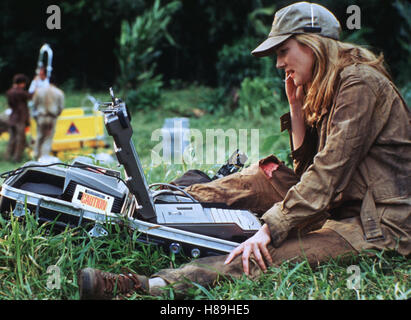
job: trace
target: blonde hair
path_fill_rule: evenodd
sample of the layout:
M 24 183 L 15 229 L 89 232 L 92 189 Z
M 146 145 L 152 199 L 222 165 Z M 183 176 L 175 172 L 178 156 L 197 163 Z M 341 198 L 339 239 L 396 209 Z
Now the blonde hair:
M 373 67 L 391 80 L 391 78 L 384 65 L 384 59 L 383 54 L 377 56 L 369 50 L 354 44 L 342 42 L 312 34 L 299 34 L 294 36 L 295 40 L 301 44 L 305 45 L 311 48 L 314 53 L 315 59 L 313 70 L 313 79 L 309 88 L 306 88 L 306 95 L 303 108 L 307 124 L 311 126 L 320 119 L 322 112 L 331 107 L 335 92 L 335 86 L 336 80 L 341 70 L 348 65 L 357 64 L 365 64 Z

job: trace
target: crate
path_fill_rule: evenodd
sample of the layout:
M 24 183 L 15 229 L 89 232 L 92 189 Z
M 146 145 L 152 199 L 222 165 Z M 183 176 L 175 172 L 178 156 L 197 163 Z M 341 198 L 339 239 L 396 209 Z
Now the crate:
M 100 111 L 96 111 L 92 109 L 82 108 L 69 108 L 64 110 L 57 120 L 56 129 L 52 145 L 52 152 L 56 152 L 81 149 L 85 147 L 96 148 L 105 147 L 107 146 L 106 135 L 104 129 L 104 119 L 103 115 Z M 30 124 L 30 135 L 34 141 L 36 138 L 37 130 L 35 120 L 31 117 Z

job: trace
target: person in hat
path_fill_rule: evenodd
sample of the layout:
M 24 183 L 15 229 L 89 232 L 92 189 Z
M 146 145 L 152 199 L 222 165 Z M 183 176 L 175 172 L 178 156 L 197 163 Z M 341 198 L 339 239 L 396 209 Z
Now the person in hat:
M 306 260 L 313 266 L 332 258 L 351 257 L 363 251 L 372 254 L 373 250 L 394 250 L 407 257 L 411 252 L 411 114 L 384 66 L 383 58 L 362 47 L 339 41 L 340 24 L 332 13 L 318 4 L 299 2 L 276 11 L 270 35 L 251 53 L 257 57 L 277 54 L 276 67 L 285 71 L 285 88 L 291 110 L 281 118 L 281 130 L 289 130 L 294 170 L 288 168 L 274 156 L 268 157 L 240 172 L 208 183 L 192 185 L 185 190 L 201 202 L 223 202 L 234 208 L 246 208 L 261 214 L 264 224 L 258 232 L 227 255 L 200 258 L 178 268 L 161 270 L 150 278 L 132 273 L 114 274 L 91 268 L 80 270 L 78 280 L 81 299 L 97 299 L 112 298 L 115 293 L 128 293 L 136 291 L 158 294 L 165 285 L 172 285 L 177 295 L 183 295 L 193 282 L 205 286 L 214 284 L 217 280 L 236 278 L 245 274 L 255 278 L 270 265 L 278 265 L 287 260 L 297 261 Z

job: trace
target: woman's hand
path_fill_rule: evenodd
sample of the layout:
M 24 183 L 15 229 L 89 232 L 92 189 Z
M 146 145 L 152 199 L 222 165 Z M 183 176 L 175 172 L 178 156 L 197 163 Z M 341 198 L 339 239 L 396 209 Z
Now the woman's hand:
M 296 85 L 295 87 L 294 80 L 290 77 L 289 76 L 285 83 L 285 88 L 287 97 L 291 108 L 297 109 L 301 109 L 303 105 L 304 97 L 305 96 L 303 86 L 301 85 L 297 87 Z
M 241 244 L 235 249 L 230 253 L 225 262 L 225 264 L 229 264 L 236 256 L 242 253 L 242 260 L 244 272 L 249 276 L 249 259 L 251 254 L 253 254 L 258 264 L 263 271 L 266 271 L 267 269 L 265 262 L 263 258 L 265 258 L 268 263 L 272 265 L 272 259 L 267 247 L 267 246 L 271 241 L 270 231 L 269 230 L 268 225 L 264 224 L 256 234 Z
M 305 124 L 303 111 L 302 109 L 305 96 L 303 86 L 295 86 L 294 81 L 291 77 L 288 77 L 285 84 L 287 97 L 290 105 L 291 124 L 291 128 L 293 145 L 294 150 L 298 149 L 303 143 L 306 129 Z

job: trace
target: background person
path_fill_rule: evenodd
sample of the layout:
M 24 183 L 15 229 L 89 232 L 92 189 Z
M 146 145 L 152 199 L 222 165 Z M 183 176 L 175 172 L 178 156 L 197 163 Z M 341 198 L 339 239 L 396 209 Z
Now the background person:
M 20 162 L 26 145 L 25 127 L 29 125 L 29 112 L 27 103 L 31 96 L 25 89 L 28 82 L 27 76 L 23 74 L 16 74 L 13 78 L 13 83 L 11 88 L 6 93 L 8 104 L 12 112 L 11 113 L 8 120 L 9 130 L 9 141 L 5 157 L 8 161 L 10 159 L 15 162 Z
M 286 74 L 285 88 L 291 111 L 282 118 L 282 129 L 289 129 L 295 171 L 287 168 L 272 155 L 243 171 L 205 184 L 198 184 L 185 189 L 199 201 L 222 202 L 235 207 L 247 208 L 255 212 L 260 212 L 265 223 L 257 233 L 235 249 L 227 256 L 207 257 L 196 260 L 177 269 L 164 269 L 149 278 L 132 273 L 117 275 L 90 268 L 81 270 L 78 280 L 81 299 L 112 298 L 116 287 L 117 294 L 139 291 L 158 294 L 161 287 L 171 283 L 177 293 L 183 294 L 193 281 L 203 286 L 210 285 L 223 278 L 239 277 L 244 273 L 254 278 L 270 264 L 278 265 L 287 260 L 307 260 L 313 266 L 332 258 L 355 255 L 364 250 L 394 250 L 403 255 L 409 255 L 411 250 L 411 113 L 383 66 L 383 60 L 364 48 L 339 41 L 340 24 L 331 12 L 319 5 L 302 2 L 283 8 L 276 13 L 269 38 L 254 50 L 253 54 L 259 57 L 277 53 L 277 68 L 284 69 Z
M 43 156 L 47 156 L 51 153 L 53 139 L 58 116 L 60 115 L 64 107 L 64 92 L 53 85 L 50 85 L 45 87 L 37 88 L 33 97 L 33 115 L 37 125 L 36 140 L 34 146 L 34 157 L 37 161 Z
M 37 75 L 33 80 L 28 91 L 33 94 L 32 107 L 32 115 L 36 122 L 37 127 L 36 132 L 36 139 L 34 143 L 34 148 L 33 155 L 34 159 L 38 160 L 43 156 L 49 155 L 52 149 L 52 143 L 54 136 L 58 116 L 60 115 L 64 107 L 64 92 L 53 85 L 50 84 L 50 80 L 47 76 L 46 69 L 45 67 L 40 67 Z
M 35 76 L 30 85 L 28 92 L 32 94 L 34 94 L 37 89 L 40 88 L 44 88 L 49 86 L 50 84 L 49 78 L 47 77 L 46 70 L 43 66 L 39 70 L 38 75 Z

